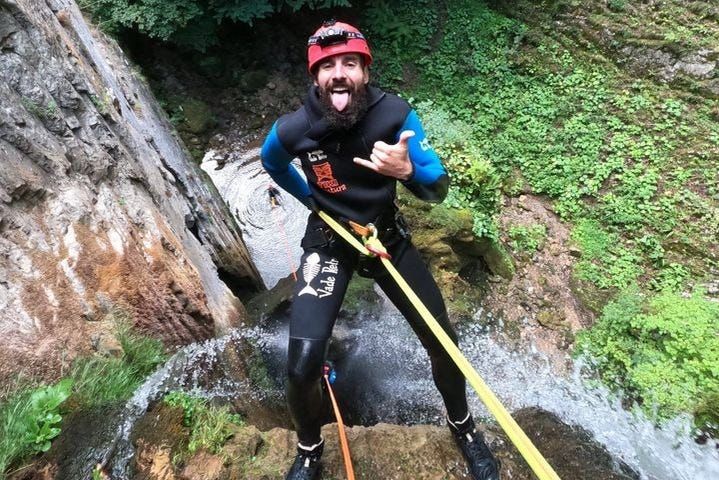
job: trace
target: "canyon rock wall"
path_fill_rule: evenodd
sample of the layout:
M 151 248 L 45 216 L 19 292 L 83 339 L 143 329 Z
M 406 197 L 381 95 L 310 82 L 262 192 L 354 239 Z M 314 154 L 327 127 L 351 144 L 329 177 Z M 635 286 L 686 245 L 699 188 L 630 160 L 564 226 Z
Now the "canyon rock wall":
M 0 381 L 20 371 L 49 378 L 58 375 L 79 354 L 103 349 L 111 340 L 115 320 L 124 320 L 173 346 L 216 335 L 243 321 L 244 307 L 217 274 L 240 289 L 255 290 L 264 287 L 226 205 L 203 179 L 204 174 L 191 160 L 147 86 L 114 41 L 87 24 L 75 3 L 69 0 L 0 0 Z

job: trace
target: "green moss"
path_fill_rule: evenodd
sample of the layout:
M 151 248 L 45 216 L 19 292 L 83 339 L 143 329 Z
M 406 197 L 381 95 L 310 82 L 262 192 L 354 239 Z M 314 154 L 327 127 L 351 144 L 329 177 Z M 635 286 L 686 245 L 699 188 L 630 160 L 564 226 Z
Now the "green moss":
M 256 345 L 252 345 L 253 352 L 244 358 L 247 369 L 247 373 L 249 378 L 252 383 L 253 387 L 259 391 L 270 391 L 275 387 L 274 382 L 270 377 L 265 363 L 260 350 Z
M 214 116 L 209 106 L 201 100 L 191 98 L 183 101 L 180 105 L 179 109 L 183 112 L 184 118 L 182 126 L 190 132 L 194 134 L 201 134 L 214 125 L 215 121 Z
M 374 280 L 354 275 L 348 286 L 342 305 L 343 310 L 351 316 L 355 315 L 369 306 L 374 304 L 378 297 L 374 290 Z

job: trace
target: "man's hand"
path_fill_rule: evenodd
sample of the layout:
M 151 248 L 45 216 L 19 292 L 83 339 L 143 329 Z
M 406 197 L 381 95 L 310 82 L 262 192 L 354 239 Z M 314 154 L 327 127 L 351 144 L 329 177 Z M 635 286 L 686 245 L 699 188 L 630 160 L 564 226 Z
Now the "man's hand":
M 381 141 L 375 142 L 372 152 L 370 156 L 370 160 L 355 157 L 354 162 L 383 175 L 393 177 L 402 180 L 408 180 L 412 174 L 413 170 L 412 166 L 408 153 L 408 139 L 414 136 L 415 132 L 411 130 L 406 130 L 401 132 L 399 140 L 396 144 L 392 145 L 387 144 Z

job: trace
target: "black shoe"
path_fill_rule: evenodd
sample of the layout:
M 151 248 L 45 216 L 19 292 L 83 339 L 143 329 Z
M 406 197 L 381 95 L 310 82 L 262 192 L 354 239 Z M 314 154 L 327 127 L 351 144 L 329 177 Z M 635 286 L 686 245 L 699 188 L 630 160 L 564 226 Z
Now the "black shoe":
M 310 449 L 307 449 L 298 444 L 297 455 L 293 464 L 290 470 L 286 475 L 285 480 L 314 480 L 318 479 L 322 466 L 320 460 L 323 451 L 324 441 Z
M 493 455 L 486 444 L 482 434 L 476 430 L 474 422 L 470 415 L 462 422 L 453 423 L 448 420 L 448 425 L 458 446 L 462 452 L 466 460 L 473 479 L 476 480 L 499 480 L 499 462 Z

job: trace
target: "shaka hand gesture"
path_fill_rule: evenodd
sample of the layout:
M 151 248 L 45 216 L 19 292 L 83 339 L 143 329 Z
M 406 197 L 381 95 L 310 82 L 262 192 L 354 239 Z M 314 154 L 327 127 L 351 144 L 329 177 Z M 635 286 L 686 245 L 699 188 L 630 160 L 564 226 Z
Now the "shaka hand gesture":
M 412 173 L 413 169 L 408 153 L 408 140 L 416 134 L 411 130 L 404 130 L 400 135 L 398 142 L 394 145 L 390 145 L 382 141 L 375 142 L 369 161 L 358 157 L 353 158 L 355 163 L 370 169 L 380 174 L 404 180 L 408 180 Z

